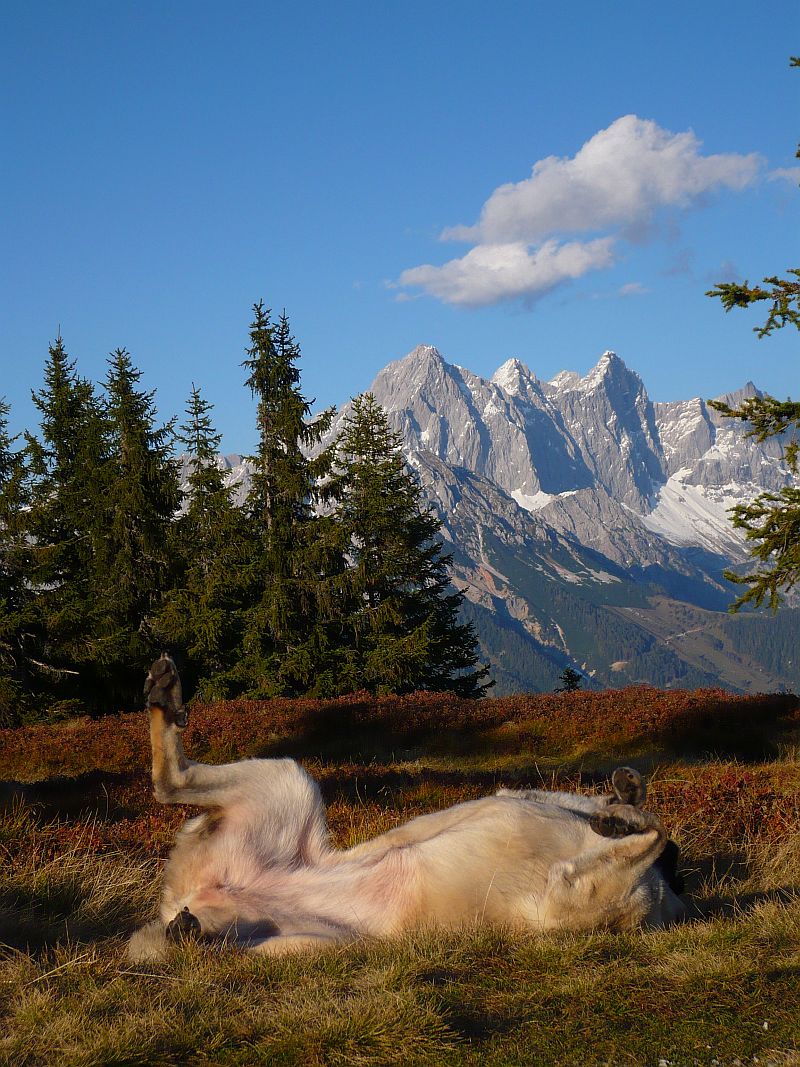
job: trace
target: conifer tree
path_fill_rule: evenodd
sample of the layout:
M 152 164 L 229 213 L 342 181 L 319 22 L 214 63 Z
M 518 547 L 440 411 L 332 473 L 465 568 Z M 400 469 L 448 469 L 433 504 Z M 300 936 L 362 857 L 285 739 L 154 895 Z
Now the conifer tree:
M 298 362 L 300 353 L 285 313 L 273 325 L 268 308 L 261 302 L 256 304 L 244 366 L 248 372 L 246 383 L 257 402 L 258 449 L 254 456 L 251 488 L 245 505 L 255 550 L 247 570 L 249 607 L 245 614 L 242 659 L 229 678 L 255 696 L 322 692 L 333 669 L 329 629 L 334 620 L 335 549 L 329 523 L 313 514 L 319 480 L 330 465 L 331 453 L 326 449 L 314 459 L 308 457 L 331 424 L 332 409 L 312 419 L 310 402 L 300 392 Z
M 766 601 L 774 612 L 779 607 L 784 592 L 791 590 L 800 580 L 800 488 L 797 483 L 800 475 L 800 448 L 796 436 L 800 426 L 800 401 L 788 399 L 783 401 L 769 395 L 747 398 L 735 409 L 720 401 L 709 401 L 709 405 L 727 417 L 739 420 L 750 426 L 746 434 L 760 442 L 791 431 L 793 435 L 784 448 L 784 459 L 795 481 L 776 492 L 765 491 L 749 503 L 735 505 L 731 510 L 733 525 L 744 532 L 757 568 L 744 576 L 732 571 L 725 571 L 725 578 L 748 588 L 731 604 L 730 611 L 737 611 L 748 604 L 759 608 Z M 771 276 L 764 278 L 762 284 L 720 282 L 705 295 L 719 299 L 726 312 L 764 303 L 769 308 L 764 325 L 753 327 L 760 340 L 789 325 L 800 330 L 800 268 L 791 268 L 786 271 L 787 277 Z M 790 66 L 800 68 L 800 57 L 790 57 Z M 795 154 L 800 159 L 800 147 Z
M 247 562 L 247 531 L 242 511 L 234 505 L 233 494 L 217 461 L 221 437 L 215 430 L 211 417 L 212 405 L 202 397 L 199 389 L 193 384 L 186 410 L 186 422 L 180 425 L 176 440 L 189 454 L 188 498 L 185 509 L 173 525 L 171 543 L 178 570 L 174 584 L 155 620 L 155 628 L 165 645 L 184 660 L 183 672 L 200 700 L 220 699 L 229 694 L 224 675 L 236 664 L 241 652 L 243 609 L 243 583 Z
M 567 693 L 579 691 L 582 686 L 582 676 L 578 671 L 571 667 L 567 666 L 562 672 L 559 677 L 562 684 L 553 691 L 557 693 Z
M 796 435 L 800 425 L 800 402 L 789 399 L 783 401 L 767 394 L 745 398 L 736 409 L 721 401 L 710 400 L 708 405 L 727 417 L 742 421 L 749 426 L 746 434 L 761 442 L 775 436 L 786 438 L 791 430 L 792 438 L 786 441 L 783 451 L 786 464 L 795 481 L 775 491 L 765 491 L 749 502 L 736 505 L 730 509 L 733 525 L 744 532 L 753 558 L 757 563 L 756 569 L 744 575 L 732 570 L 723 572 L 729 581 L 747 587 L 729 608 L 735 612 L 748 605 L 760 607 L 766 602 L 773 611 L 777 610 L 786 592 L 792 589 L 800 579 L 800 488 L 796 482 L 800 473 L 800 449 Z M 790 269 L 788 278 L 768 277 L 761 286 L 733 283 L 721 283 L 706 294 L 720 299 L 726 311 L 769 300 L 770 308 L 764 325 L 754 329 L 759 338 L 767 337 L 775 330 L 790 325 L 800 330 L 800 269 Z
M 459 610 L 464 595 L 451 589 L 448 569 L 451 557 L 443 553 L 439 535 L 440 521 L 422 505 L 420 486 L 406 467 L 400 448 L 400 436 L 391 430 L 385 412 L 370 393 L 356 398 L 337 442 L 336 469 L 330 488 L 336 505 L 333 517 L 346 538 L 349 560 L 348 585 L 350 640 L 347 681 L 350 689 L 365 688 L 374 692 L 451 691 L 464 696 L 479 696 L 488 688 L 486 667 L 476 667 L 476 638 L 472 626 L 459 621 Z
M 171 588 L 174 563 L 169 552 L 169 526 L 180 504 L 177 464 L 172 457 L 172 424 L 157 427 L 154 394 L 138 388 L 141 376 L 125 349 L 116 349 L 108 359 L 109 369 L 105 383 L 110 455 L 102 470 L 102 490 L 97 519 L 103 535 L 94 593 L 102 617 L 95 645 L 96 660 L 103 682 L 105 706 L 113 710 L 114 702 L 126 707 L 139 697 L 137 677 L 142 665 L 158 649 L 151 618 L 160 608 L 163 594 Z
M 96 521 L 98 485 L 96 476 L 107 455 L 106 424 L 92 384 L 80 377 L 59 336 L 49 349 L 43 388 L 31 394 L 41 416 L 39 436 L 25 435 L 33 481 L 25 522 L 31 557 L 29 580 L 34 595 L 40 640 L 37 654 L 31 657 L 31 664 L 40 674 L 31 687 L 49 693 L 52 707 L 67 711 L 77 706 L 91 694 L 94 652 L 92 642 L 97 623 L 96 604 L 91 594 L 97 557 L 103 534 Z
M 30 657 L 36 637 L 37 623 L 30 579 L 30 551 L 25 522 L 29 500 L 28 470 L 24 451 L 13 447 L 16 439 L 10 436 L 8 429 L 9 405 L 0 400 L 0 726 L 15 725 L 33 710 Z

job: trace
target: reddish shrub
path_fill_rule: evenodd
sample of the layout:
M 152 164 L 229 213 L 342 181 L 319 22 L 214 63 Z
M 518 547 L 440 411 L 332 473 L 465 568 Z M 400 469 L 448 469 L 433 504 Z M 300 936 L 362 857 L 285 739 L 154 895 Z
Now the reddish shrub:
M 398 697 L 374 697 L 361 693 L 331 701 L 308 700 L 234 701 L 195 707 L 185 737 L 187 748 L 200 757 L 220 761 L 244 756 L 290 754 L 307 757 L 388 757 L 418 746 L 439 753 L 458 753 L 475 748 L 483 752 L 528 750 L 535 753 L 569 756 L 589 752 L 612 755 L 628 749 L 665 748 L 675 751 L 716 751 L 763 746 L 779 723 L 798 725 L 797 698 L 791 695 L 736 696 L 722 690 L 664 691 L 642 686 L 596 693 L 528 694 L 476 701 L 460 699 L 449 694 L 421 693 Z M 63 724 L 0 730 L 0 774 L 3 778 L 42 779 L 57 774 L 76 775 L 97 769 L 119 772 L 144 771 L 150 762 L 146 715 L 138 713 L 93 720 L 82 718 Z

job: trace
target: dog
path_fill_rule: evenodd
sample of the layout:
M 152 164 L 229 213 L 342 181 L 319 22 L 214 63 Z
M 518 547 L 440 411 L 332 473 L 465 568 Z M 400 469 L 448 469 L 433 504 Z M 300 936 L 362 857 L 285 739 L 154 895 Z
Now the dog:
M 159 919 L 134 933 L 128 946 L 131 960 L 162 958 L 171 943 L 189 938 L 220 939 L 256 954 L 279 955 L 330 946 L 361 938 L 391 938 L 422 928 L 455 929 L 487 923 L 532 930 L 661 927 L 684 917 L 675 843 L 670 842 L 658 817 L 642 808 L 647 790 L 638 771 L 623 766 L 613 772 L 610 795 L 596 796 L 538 790 L 499 790 L 497 794 L 412 819 L 404 825 L 343 851 L 331 848 L 320 786 L 292 759 L 251 759 L 215 766 L 187 759 L 180 736 L 187 723 L 178 670 L 166 653 L 151 666 L 144 689 L 150 721 L 154 794 L 162 803 L 195 805 L 207 810 L 184 824 L 164 870 Z

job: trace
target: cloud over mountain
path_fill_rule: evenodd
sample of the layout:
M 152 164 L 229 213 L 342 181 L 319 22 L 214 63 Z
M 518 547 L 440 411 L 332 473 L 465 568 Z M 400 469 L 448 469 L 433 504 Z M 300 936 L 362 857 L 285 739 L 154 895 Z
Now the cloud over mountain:
M 463 256 L 439 266 L 424 265 L 403 271 L 398 282 L 401 287 L 418 287 L 447 303 L 478 306 L 521 297 L 532 299 L 559 284 L 614 264 L 613 243 L 620 237 L 641 236 L 664 210 L 687 210 L 717 189 L 740 191 L 755 182 L 762 163 L 758 154 L 701 154 L 701 143 L 692 131 L 673 133 L 648 120 L 627 114 L 596 134 L 571 158 L 548 157 L 535 163 L 530 178 L 500 186 L 487 198 L 476 225 L 448 227 L 441 235 L 443 240 L 471 241 L 475 246 Z M 566 234 L 595 235 L 588 241 L 563 242 Z
M 607 237 L 585 242 L 569 242 L 561 244 L 552 239 L 534 249 L 522 242 L 477 245 L 462 258 L 453 260 L 440 267 L 424 265 L 404 271 L 400 279 L 401 286 L 418 286 L 446 303 L 476 307 L 493 304 L 502 300 L 520 297 L 530 299 L 551 289 L 565 281 L 579 277 L 591 270 L 610 266 L 614 259 L 613 250 L 614 238 Z

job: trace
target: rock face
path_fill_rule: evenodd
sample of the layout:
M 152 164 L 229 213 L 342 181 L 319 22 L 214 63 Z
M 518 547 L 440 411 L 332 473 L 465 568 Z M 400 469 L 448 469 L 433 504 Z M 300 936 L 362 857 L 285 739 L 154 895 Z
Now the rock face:
M 489 381 L 446 361 L 434 347 L 423 345 L 379 372 L 370 390 L 388 413 L 429 502 L 442 520 L 442 533 L 453 556 L 454 582 L 466 591 L 468 615 L 474 622 L 501 689 L 551 689 L 567 664 L 583 671 L 586 685 L 620 685 L 635 682 L 680 686 L 716 684 L 743 691 L 800 686 L 800 658 L 795 655 L 800 613 L 789 606 L 776 617 L 730 616 L 724 610 L 736 594 L 722 570 L 748 560 L 747 544 L 730 523 L 728 507 L 791 483 L 777 439 L 758 445 L 736 421 L 722 418 L 700 399 L 652 404 L 641 380 L 614 352 L 606 352 L 585 377 L 566 371 L 544 383 L 520 360 L 508 360 Z M 758 391 L 752 383 L 726 398 L 731 404 Z M 331 427 L 331 439 L 337 434 L 349 409 L 346 404 Z M 237 456 L 224 461 L 237 472 Z
M 403 359 L 390 364 L 378 375 L 370 388 L 383 407 L 387 410 L 408 451 L 429 451 L 449 464 L 489 478 L 505 490 L 534 498 L 538 492 L 554 493 L 568 490 L 576 484 L 591 485 L 591 475 L 557 408 L 550 402 L 541 385 L 525 366 L 515 361 L 505 364 L 490 382 L 460 367 L 448 364 L 433 346 L 420 346 Z M 512 382 L 517 392 L 508 387 Z
M 614 499 L 639 510 L 645 507 L 655 488 L 664 478 L 663 457 L 653 409 L 640 378 L 628 369 L 615 353 L 607 351 L 590 373 L 576 382 L 568 377 L 559 387 L 548 383 L 548 392 L 553 403 L 559 410 L 593 476 L 594 487 L 604 490 Z
M 668 546 L 695 547 L 724 557 L 728 563 L 746 559 L 744 541 L 732 528 L 726 509 L 764 489 L 776 489 L 790 481 L 781 457 L 781 442 L 773 440 L 759 445 L 745 435 L 742 425 L 722 418 L 700 399 L 651 404 L 642 381 L 614 352 L 605 352 L 585 378 L 567 371 L 544 383 L 518 359 L 505 362 L 489 381 L 447 362 L 434 347 L 422 346 L 380 371 L 370 388 L 400 433 L 407 453 L 430 452 L 452 468 L 469 471 L 494 482 L 523 508 L 587 545 L 606 545 L 618 562 L 645 565 L 674 558 Z M 724 398 L 732 402 L 757 392 L 751 382 L 740 393 Z

